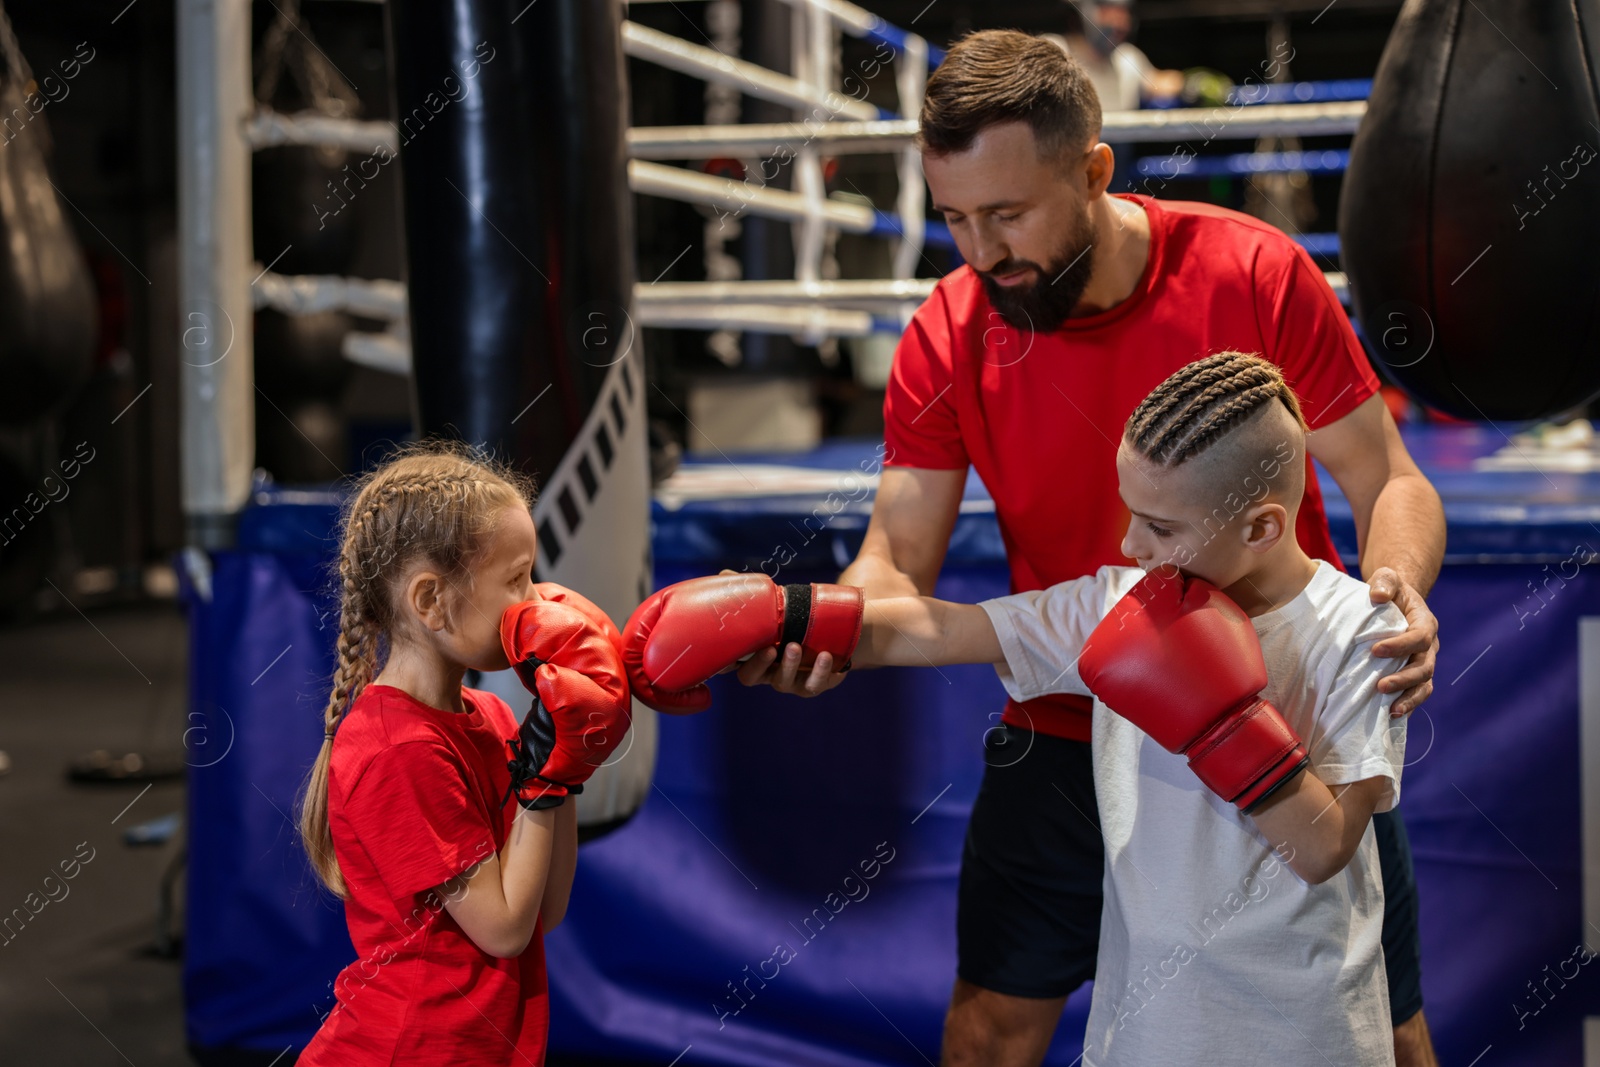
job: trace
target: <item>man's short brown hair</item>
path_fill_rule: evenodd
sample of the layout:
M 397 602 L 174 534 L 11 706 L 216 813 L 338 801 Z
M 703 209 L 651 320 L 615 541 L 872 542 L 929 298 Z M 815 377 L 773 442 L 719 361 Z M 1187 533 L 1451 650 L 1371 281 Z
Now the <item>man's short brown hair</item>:
M 1015 30 L 985 30 L 968 34 L 957 42 L 927 82 L 917 141 L 919 149 L 936 156 L 966 151 L 978 133 L 989 126 L 1014 121 L 1025 122 L 1033 130 L 1041 161 L 1057 159 L 1066 151 L 1084 151 L 1098 140 L 1101 127 L 1101 105 L 1093 85 L 1082 67 L 1053 42 Z

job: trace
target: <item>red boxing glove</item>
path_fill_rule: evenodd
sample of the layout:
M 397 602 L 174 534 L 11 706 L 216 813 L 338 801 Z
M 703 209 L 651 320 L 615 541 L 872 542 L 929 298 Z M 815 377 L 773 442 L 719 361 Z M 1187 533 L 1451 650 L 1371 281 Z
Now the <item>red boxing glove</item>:
M 511 664 L 535 699 L 515 740 L 508 740 L 512 781 L 507 799 L 514 794 L 523 806 L 534 809 L 559 805 L 567 795 L 579 793 L 592 771 L 615 752 L 631 721 L 631 698 L 617 644 L 590 615 L 606 616 L 587 600 L 558 586 L 541 587 L 541 598 L 517 604 L 505 612 L 499 625 L 502 645 Z M 561 599 L 542 595 L 559 589 Z
M 1113 711 L 1132 722 L 1169 751 L 1187 756 L 1190 768 L 1216 794 L 1247 812 L 1310 763 L 1302 742 L 1275 707 L 1259 697 L 1268 679 L 1257 636 L 1247 615 L 1214 585 L 1167 570 L 1148 574 L 1114 606 L 1089 637 L 1078 663 L 1078 673 L 1089 689 Z
M 687 580 L 657 591 L 636 609 L 624 628 L 624 661 L 635 696 L 662 712 L 683 713 L 705 710 L 712 700 L 705 682 L 725 668 L 762 649 L 796 642 L 802 646 L 802 667 L 810 666 L 821 652 L 831 653 L 837 670 L 846 670 L 863 628 L 864 594 L 860 588 L 828 584 L 778 586 L 766 575 L 726 575 Z
M 570 606 L 584 614 L 610 641 L 620 657 L 623 651 L 623 639 L 621 633 L 607 614 L 590 600 L 570 589 L 552 582 L 534 583 L 533 588 L 535 599 L 552 601 Z

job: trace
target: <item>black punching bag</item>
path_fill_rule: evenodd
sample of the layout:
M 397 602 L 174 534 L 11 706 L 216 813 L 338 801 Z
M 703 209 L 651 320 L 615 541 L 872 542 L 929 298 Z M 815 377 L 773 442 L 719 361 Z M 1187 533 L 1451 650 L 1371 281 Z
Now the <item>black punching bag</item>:
M 1363 331 L 1382 369 L 1418 401 L 1462 418 L 1516 420 L 1549 417 L 1600 395 L 1600 118 L 1594 57 L 1600 56 L 1600 1 L 1588 0 L 1407 0 L 1385 47 L 1342 188 L 1340 212 L 1342 259 Z
M 36 91 L 28 92 L 29 72 L 7 25 L 0 29 L 0 112 L 7 120 L 0 132 L 0 383 L 0 421 L 17 424 L 33 421 L 60 410 L 76 395 L 90 375 L 97 333 L 97 297 L 83 254 L 65 217 L 45 164 L 49 135 L 41 112 L 48 101 Z
M 649 590 L 649 471 L 642 354 L 632 313 L 635 247 L 625 141 L 628 108 L 621 38 L 621 4 L 599 0 L 542 0 L 532 4 L 487 0 L 391 0 L 387 5 L 399 137 L 415 405 L 419 432 L 452 436 L 485 447 L 537 477 L 538 577 L 575 588 L 621 623 Z M 648 790 L 655 754 L 655 714 L 636 705 L 632 731 L 578 797 L 578 821 L 593 826 L 631 815 Z M 511 671 L 485 675 L 482 684 L 522 710 L 529 698 Z
M 418 0 L 389 4 L 402 175 L 415 390 L 421 432 L 446 432 L 528 462 L 534 472 L 550 472 L 591 407 L 609 368 L 608 358 L 575 358 L 583 332 L 564 305 L 593 301 L 614 304 L 618 318 L 631 299 L 633 257 L 631 211 L 618 210 L 626 180 L 619 118 L 596 113 L 619 106 L 617 78 L 574 33 L 581 23 L 612 23 L 610 35 L 619 37 L 617 5 L 545 0 L 523 10 L 502 0 L 470 0 L 449 4 Z

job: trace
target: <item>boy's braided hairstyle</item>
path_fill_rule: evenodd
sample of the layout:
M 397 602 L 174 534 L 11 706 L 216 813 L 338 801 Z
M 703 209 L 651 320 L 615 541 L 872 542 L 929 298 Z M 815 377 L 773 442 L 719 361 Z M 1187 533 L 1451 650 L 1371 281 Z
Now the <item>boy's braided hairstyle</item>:
M 1207 449 L 1274 399 L 1282 402 L 1303 431 L 1308 429 L 1296 397 L 1276 365 L 1255 355 L 1229 350 L 1189 363 L 1157 386 L 1140 404 L 1126 422 L 1124 437 L 1139 453 L 1162 467 L 1175 467 Z

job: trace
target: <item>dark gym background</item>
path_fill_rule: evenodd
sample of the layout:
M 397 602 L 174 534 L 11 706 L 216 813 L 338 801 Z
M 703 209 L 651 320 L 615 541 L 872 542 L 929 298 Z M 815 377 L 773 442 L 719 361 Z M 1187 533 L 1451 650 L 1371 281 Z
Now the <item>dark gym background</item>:
M 0 429 L 0 508 L 10 509 L 82 440 L 97 451 L 65 497 L 0 548 L 0 743 L 11 763 L 0 784 L 6 862 L 0 866 L 0 907 L 9 910 L 82 841 L 95 855 L 68 897 L 53 903 L 0 952 L 0 1054 L 4 1062 L 131 1063 L 144 1067 L 185 1063 L 175 913 L 157 928 L 161 881 L 174 867 L 182 836 L 150 847 L 124 844 L 124 830 L 182 809 L 181 755 L 185 728 L 185 636 L 169 560 L 184 547 L 179 495 L 176 248 L 175 23 L 171 2 L 14 1 L 7 6 L 24 52 L 40 72 L 87 42 L 95 54 L 65 95 L 43 110 L 53 141 L 51 172 L 99 289 L 100 333 L 92 379 L 59 418 Z M 289 484 L 330 479 L 329 458 L 352 472 L 410 427 L 405 380 L 342 362 L 337 333 L 366 324 L 333 318 L 294 330 L 270 312 L 257 320 L 257 464 Z M 1371 77 L 1400 3 L 1387 0 L 1144 0 L 1135 40 L 1158 67 L 1212 66 L 1241 83 L 1267 57 L 1269 22 L 1283 18 L 1295 48 L 1295 80 Z M 732 368 L 706 351 L 706 332 L 646 330 L 643 341 L 652 376 L 651 414 L 662 437 L 683 443 L 687 383 L 723 374 L 815 378 L 827 435 L 879 433 L 882 393 L 856 384 L 846 347 L 832 364 L 784 337 L 745 335 L 742 364 Z M 390 112 L 382 6 L 346 0 L 305 0 L 302 11 L 320 49 L 354 82 L 364 119 L 387 119 Z M 1062 0 L 875 0 L 866 7 L 942 46 L 970 29 L 1005 27 L 1064 33 L 1075 16 Z M 636 196 L 639 279 L 705 280 L 699 248 L 705 217 L 691 204 Z M 397 160 L 349 204 L 343 275 L 400 278 Z M 632 122 L 640 126 L 703 122 L 705 83 L 630 59 Z M 745 277 L 793 277 L 788 225 L 749 219 L 731 252 L 745 260 Z M 744 0 L 743 54 L 781 71 L 787 66 L 787 9 L 770 0 Z M 844 156 L 828 190 L 856 190 L 892 207 L 896 181 L 890 157 Z M 257 258 L 271 254 L 263 226 L 317 226 L 309 211 L 274 221 L 264 216 L 288 181 L 262 152 L 256 161 Z M 628 17 L 689 40 L 706 40 L 703 3 L 635 4 Z M 844 234 L 838 252 L 845 276 L 862 276 L 884 251 L 876 241 Z M 123 783 L 96 781 L 95 753 L 141 753 L 148 763 Z M 1339 178 L 1313 179 L 1318 231 L 1334 230 Z M 1204 180 L 1169 184 L 1163 197 L 1207 200 L 1238 194 Z M 784 120 L 784 109 L 744 98 L 742 122 Z M 255 5 L 256 48 L 277 12 L 269 0 Z M 870 55 L 871 45 L 845 38 L 845 68 Z M 950 266 L 936 250 L 925 257 L 921 275 L 933 277 Z M 881 79 L 876 102 L 894 109 L 893 81 Z

